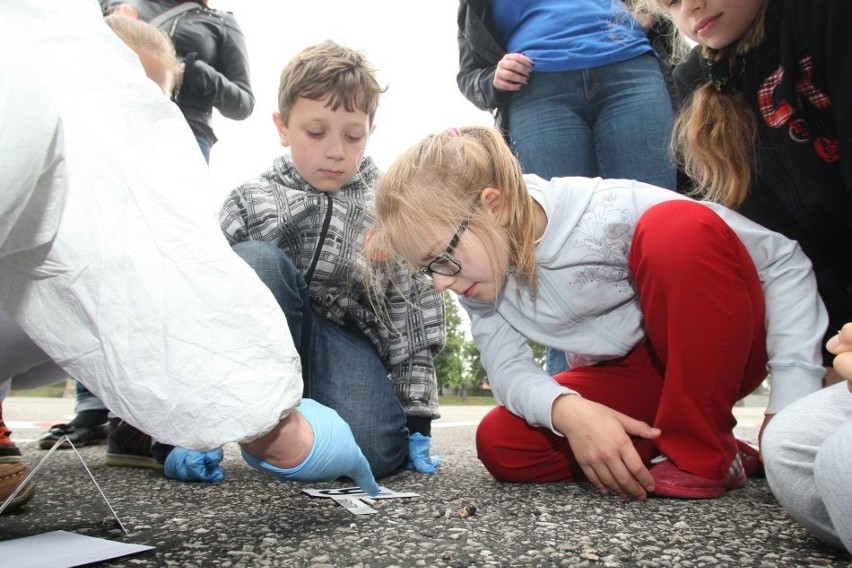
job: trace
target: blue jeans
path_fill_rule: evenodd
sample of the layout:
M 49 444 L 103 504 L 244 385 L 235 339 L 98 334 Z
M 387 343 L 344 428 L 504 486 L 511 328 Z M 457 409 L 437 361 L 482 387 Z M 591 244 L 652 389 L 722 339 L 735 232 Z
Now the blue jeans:
M 675 189 L 676 170 L 667 152 L 673 124 L 673 116 L 671 102 L 656 58 L 650 53 L 624 62 L 597 68 L 567 72 L 532 73 L 528 84 L 511 96 L 507 107 L 508 131 L 516 152 L 525 172 L 537 174 L 544 178 L 575 176 L 634 179 L 669 189 Z
M 93 393 L 86 388 L 83 384 L 76 380 L 75 385 L 76 389 L 75 396 L 75 413 L 79 413 L 83 411 L 92 410 L 107 410 L 103 402 Z
M 545 371 L 551 376 L 561 373 L 569 368 L 565 352 L 547 346 L 546 351 Z
M 209 164 L 211 145 L 210 141 L 206 137 L 199 135 L 195 135 L 196 140 L 207 164 Z
M 566 72 L 533 73 L 528 84 L 511 95 L 507 108 L 508 132 L 525 173 L 534 173 L 544 178 L 572 176 L 633 179 L 674 190 L 676 183 L 676 168 L 667 155 L 673 122 L 672 104 L 657 60 L 651 53 L 627 61 L 596 68 Z M 547 348 L 547 373 L 554 375 L 568 368 L 564 354 Z
M 290 331 L 301 358 L 305 382 L 304 395 L 334 409 L 351 427 L 356 441 L 370 464 L 376 478 L 384 477 L 404 467 L 408 458 L 408 433 L 405 414 L 396 395 L 382 360 L 370 340 L 358 329 L 339 325 L 316 314 L 310 304 L 305 281 L 299 270 L 279 248 L 261 241 L 247 241 L 234 245 L 233 250 L 250 265 L 271 291 L 286 317 Z

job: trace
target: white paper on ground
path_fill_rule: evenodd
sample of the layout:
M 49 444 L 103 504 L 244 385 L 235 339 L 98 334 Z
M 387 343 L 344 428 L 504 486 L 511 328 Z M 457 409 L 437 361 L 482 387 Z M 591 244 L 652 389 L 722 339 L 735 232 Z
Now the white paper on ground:
M 379 494 L 371 497 L 358 486 L 350 486 L 349 487 L 322 489 L 304 489 L 303 492 L 313 497 L 330 498 L 354 515 L 361 515 L 374 514 L 380 512 L 369 505 L 381 499 L 389 499 L 419 497 L 418 493 L 404 492 L 398 492 L 383 486 L 379 486 Z
M 370 496 L 358 486 L 327 489 L 303 489 L 303 492 L 313 497 L 325 498 L 346 497 L 366 497 L 373 500 L 382 499 L 408 498 L 419 497 L 419 494 L 410 492 L 398 492 L 383 486 L 379 486 L 380 491 L 377 496 Z
M 349 512 L 357 516 L 371 514 L 377 514 L 379 511 L 368 505 L 363 501 L 356 497 L 342 496 L 331 497 L 336 502 L 343 507 Z
M 153 549 L 155 546 L 124 543 L 71 533 L 66 531 L 55 531 L 47 533 L 0 542 L 0 557 L 4 566 L 20 568 L 60 568 L 78 566 L 112 559 Z

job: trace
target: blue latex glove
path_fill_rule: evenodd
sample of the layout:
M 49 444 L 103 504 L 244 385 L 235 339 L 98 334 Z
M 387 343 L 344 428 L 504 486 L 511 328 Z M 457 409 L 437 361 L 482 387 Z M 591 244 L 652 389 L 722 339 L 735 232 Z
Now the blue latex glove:
M 197 481 L 215 483 L 222 481 L 224 477 L 224 470 L 220 465 L 223 458 L 223 452 L 221 448 L 207 452 L 191 450 L 175 446 L 169 453 L 164 463 L 163 473 L 165 477 L 185 481 Z
M 243 449 L 242 454 L 247 463 L 256 469 L 273 473 L 282 481 L 294 481 L 305 482 L 328 481 L 343 476 L 351 478 L 363 491 L 372 496 L 379 494 L 379 488 L 370 469 L 369 464 L 355 441 L 349 425 L 333 410 L 311 399 L 304 399 L 296 409 L 307 420 L 313 430 L 314 442 L 309 454 L 304 462 L 292 468 L 280 468 L 258 459 Z
M 441 457 L 436 455 L 430 456 L 431 438 L 420 433 L 414 433 L 409 436 L 409 456 L 408 469 L 413 469 L 420 473 L 424 473 L 431 474 L 436 472 L 441 462 Z

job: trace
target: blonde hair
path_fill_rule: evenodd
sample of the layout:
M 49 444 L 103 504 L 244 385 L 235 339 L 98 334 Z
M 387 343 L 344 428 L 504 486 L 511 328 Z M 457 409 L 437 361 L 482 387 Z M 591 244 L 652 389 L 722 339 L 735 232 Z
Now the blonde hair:
M 675 159 L 692 182 L 692 195 L 722 204 L 735 209 L 743 204 L 752 186 L 755 166 L 758 118 L 749 103 L 742 94 L 727 94 L 719 92 L 712 82 L 708 81 L 697 89 L 685 103 L 676 117 L 670 149 Z M 702 47 L 702 57 L 716 61 L 743 56 L 764 41 L 764 24 L 767 1 L 763 5 L 754 20 L 740 39 L 720 51 Z M 641 9 L 655 16 L 669 18 L 660 0 L 636 0 Z
M 278 106 L 283 122 L 287 123 L 291 107 L 299 97 L 319 101 L 328 98 L 331 110 L 337 110 L 341 105 L 350 113 L 357 108 L 367 114 L 372 125 L 378 107 L 379 97 L 386 89 L 379 86 L 375 76 L 375 69 L 371 66 L 362 53 L 339 45 L 332 41 L 328 40 L 320 44 L 306 48 L 296 55 L 284 68 L 281 73 L 278 96 Z
M 154 57 L 162 63 L 165 69 L 169 70 L 171 84 L 165 87 L 169 95 L 175 88 L 175 76 L 178 71 L 178 65 L 175 48 L 169 36 L 163 31 L 154 25 L 121 14 L 112 14 L 104 17 L 104 21 L 123 42 L 137 54 L 144 52 Z
M 455 231 L 465 218 L 471 219 L 467 230 L 475 232 L 492 251 L 505 246 L 508 253 L 508 266 L 495 268 L 513 270 L 519 282 L 528 284 L 534 294 L 536 287 L 535 243 L 535 218 L 533 201 L 527 190 L 520 166 L 498 129 L 474 126 L 429 136 L 399 156 L 378 183 L 375 194 L 377 220 L 368 247 L 368 259 L 390 254 L 414 266 L 414 259 L 406 258 L 407 252 L 423 246 L 429 237 L 412 230 L 417 227 L 446 227 L 448 231 Z M 480 192 L 489 187 L 499 189 L 502 195 L 503 211 L 508 222 L 504 234 L 491 216 L 479 206 Z

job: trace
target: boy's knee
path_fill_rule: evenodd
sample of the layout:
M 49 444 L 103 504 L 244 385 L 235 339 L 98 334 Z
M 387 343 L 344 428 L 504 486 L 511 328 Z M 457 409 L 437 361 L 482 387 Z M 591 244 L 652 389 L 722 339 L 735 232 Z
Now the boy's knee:
M 283 253 L 275 246 L 265 241 L 251 240 L 236 243 L 232 246 L 232 250 L 245 261 L 253 267 L 264 259 L 276 259 Z
M 297 291 L 304 286 L 300 271 L 289 257 L 279 247 L 264 241 L 249 240 L 234 244 L 232 250 L 250 266 L 267 286 L 274 291 L 280 286 L 285 285 Z
M 399 471 L 407 466 L 408 458 L 408 435 L 404 429 L 391 431 L 377 432 L 367 437 L 355 435 L 356 441 L 360 438 L 359 445 L 370 466 L 374 476 L 378 479 L 386 477 Z

